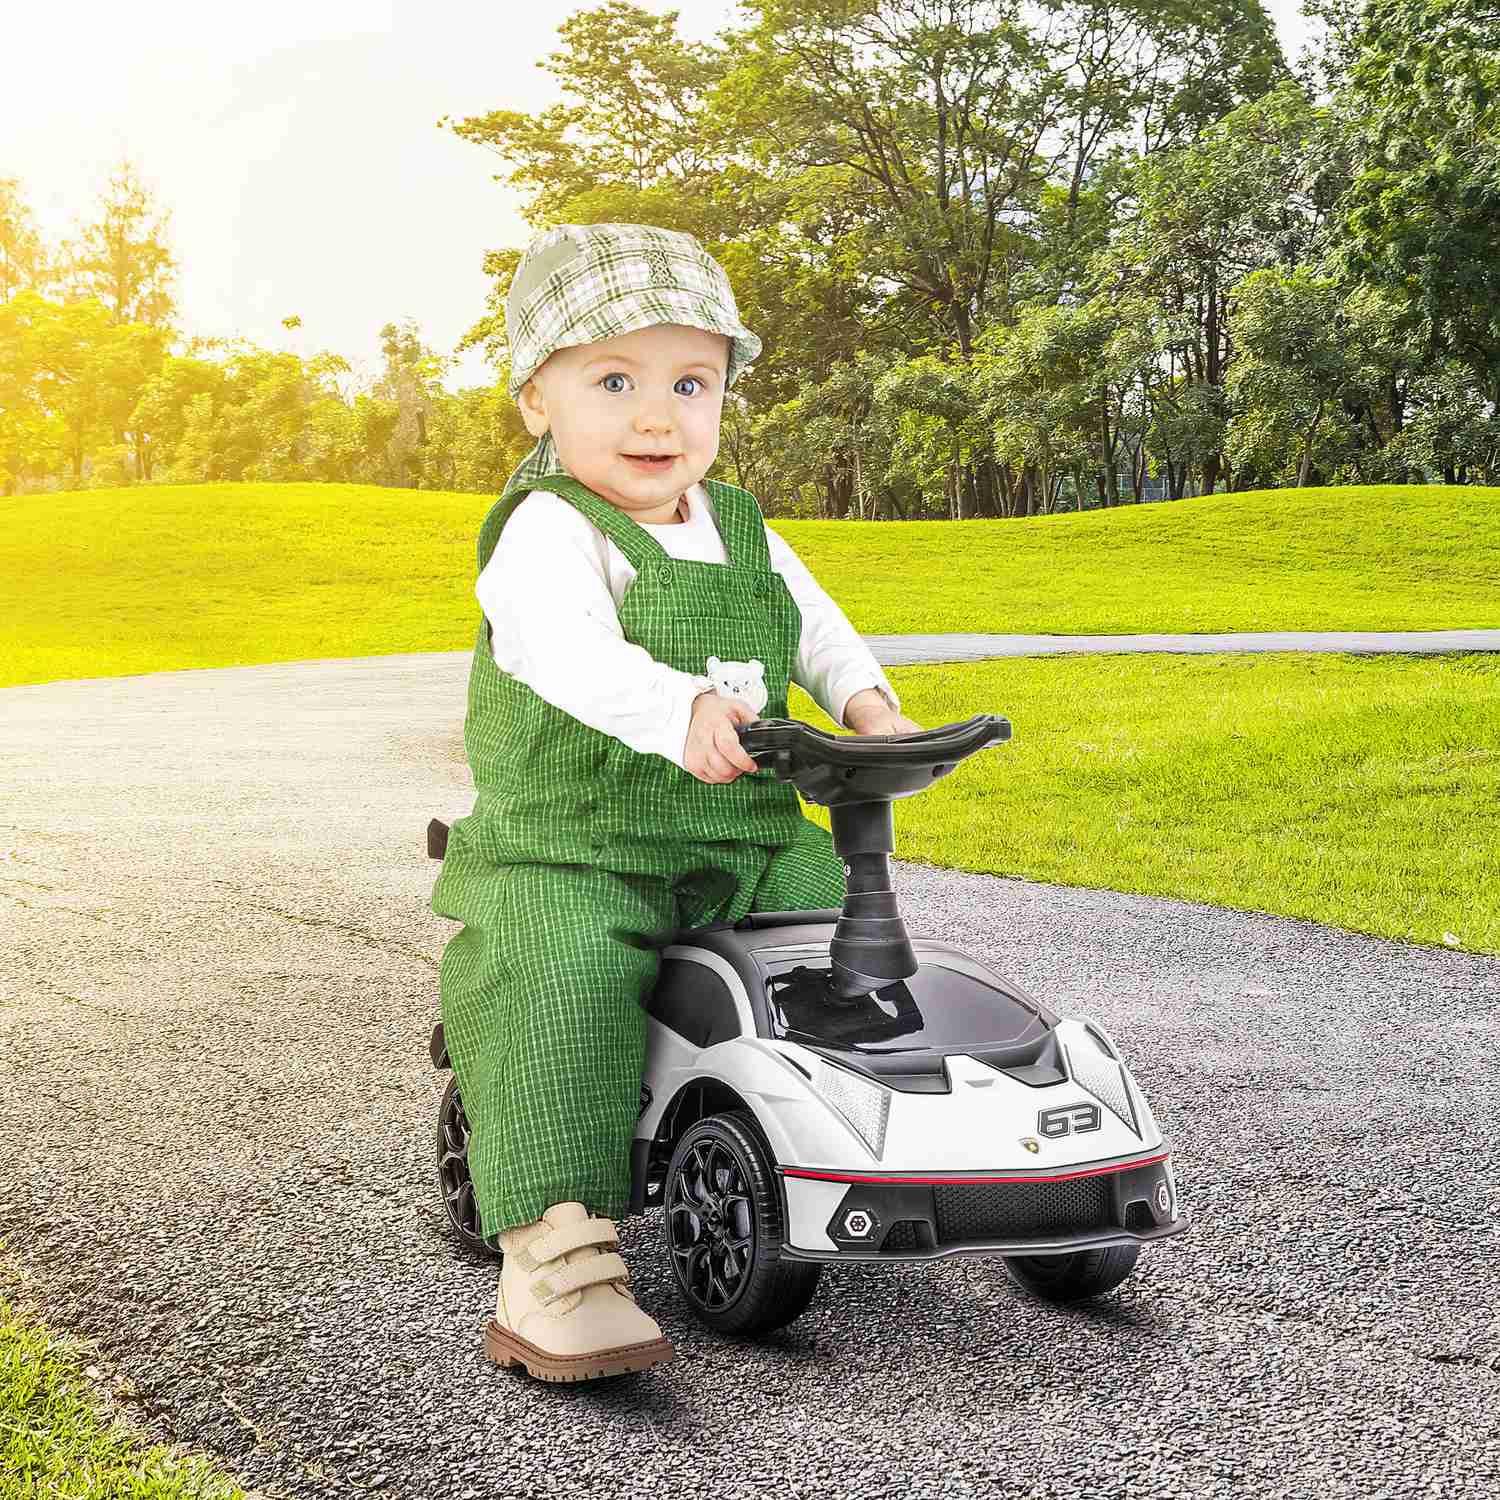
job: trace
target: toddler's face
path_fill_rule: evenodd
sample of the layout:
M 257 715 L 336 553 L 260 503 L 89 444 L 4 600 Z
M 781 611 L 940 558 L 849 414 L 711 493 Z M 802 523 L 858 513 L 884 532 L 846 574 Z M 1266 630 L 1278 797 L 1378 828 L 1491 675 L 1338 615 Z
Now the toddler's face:
M 669 521 L 684 490 L 702 478 L 717 456 L 730 341 L 726 335 L 677 324 L 656 324 L 605 340 L 555 350 L 521 391 L 519 401 L 528 431 L 539 437 L 550 427 L 561 465 L 586 486 L 640 521 Z M 645 464 L 630 455 L 665 454 L 667 460 Z

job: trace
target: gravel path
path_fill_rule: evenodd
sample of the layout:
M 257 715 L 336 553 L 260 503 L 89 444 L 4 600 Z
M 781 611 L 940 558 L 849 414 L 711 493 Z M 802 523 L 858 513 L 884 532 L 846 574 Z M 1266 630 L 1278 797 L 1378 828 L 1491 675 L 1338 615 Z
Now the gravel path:
M 267 1496 L 489 1497 L 1001 1495 L 1019 1497 L 1493 1497 L 1500 1488 L 1500 1238 L 1493 1127 L 1500 1100 L 1500 959 L 1377 940 L 1292 920 L 900 864 L 899 883 L 911 928 L 960 943 L 1065 1011 L 1099 1016 L 1125 1048 L 1174 1147 L 1192 1230 L 1147 1254 L 1119 1294 L 1070 1312 L 1026 1302 L 984 1258 L 827 1272 L 810 1314 L 763 1342 L 723 1341 L 687 1318 L 672 1286 L 657 1212 L 621 1226 L 636 1292 L 678 1344 L 678 1360 L 653 1372 L 583 1387 L 546 1386 L 484 1362 L 478 1329 L 493 1300 L 496 1271 L 449 1242 L 431 1175 L 440 1077 L 426 1059 L 439 953 L 454 925 L 432 915 L 424 824 L 467 811 L 471 791 L 460 745 L 467 653 L 307 663 L 58 683 L 0 691 L 0 1235 L 50 1322 L 99 1341 L 116 1396 L 159 1437 L 208 1448 Z
M 1371 654 L 1428 654 L 1500 651 L 1500 630 L 1441 630 L 1389 632 L 1265 632 L 1115 635 L 927 634 L 869 636 L 865 638 L 883 665 L 1005 657 L 1065 654 L 1269 652 L 1278 651 Z

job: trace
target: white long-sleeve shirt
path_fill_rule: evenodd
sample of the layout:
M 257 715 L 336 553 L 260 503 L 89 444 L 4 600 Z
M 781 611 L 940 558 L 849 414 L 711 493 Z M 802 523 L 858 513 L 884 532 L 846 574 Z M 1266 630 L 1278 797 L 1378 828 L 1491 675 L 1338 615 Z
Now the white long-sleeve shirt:
M 617 547 L 572 504 L 550 491 L 534 490 L 515 507 L 474 590 L 491 628 L 491 650 L 497 664 L 564 712 L 642 752 L 660 754 L 682 767 L 693 701 L 702 690 L 701 681 L 652 657 L 645 649 L 624 639 L 617 608 L 636 572 Z M 766 533 L 771 565 L 785 580 L 802 614 L 802 630 L 792 677 L 840 725 L 848 699 L 864 688 L 877 687 L 895 709 L 900 702 L 869 648 L 787 543 L 767 526 Z M 684 522 L 644 523 L 670 556 L 723 564 L 728 560 L 707 493 L 700 482 L 685 491 L 689 515 Z

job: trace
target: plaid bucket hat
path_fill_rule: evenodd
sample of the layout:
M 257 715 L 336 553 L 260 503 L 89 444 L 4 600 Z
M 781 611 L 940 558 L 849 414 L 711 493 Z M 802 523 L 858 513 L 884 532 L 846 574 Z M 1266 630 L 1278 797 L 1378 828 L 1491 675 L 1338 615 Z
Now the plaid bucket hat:
M 732 340 L 725 385 L 730 386 L 761 353 L 762 341 L 741 322 L 733 292 L 724 270 L 692 234 L 642 224 L 604 223 L 588 225 L 562 224 L 540 233 L 528 246 L 516 268 L 507 297 L 505 319 L 512 366 L 507 391 L 514 400 L 537 369 L 556 349 L 609 339 L 654 324 L 675 323 L 724 334 Z M 563 472 L 549 431 L 545 433 L 507 481 L 505 494 L 542 474 Z

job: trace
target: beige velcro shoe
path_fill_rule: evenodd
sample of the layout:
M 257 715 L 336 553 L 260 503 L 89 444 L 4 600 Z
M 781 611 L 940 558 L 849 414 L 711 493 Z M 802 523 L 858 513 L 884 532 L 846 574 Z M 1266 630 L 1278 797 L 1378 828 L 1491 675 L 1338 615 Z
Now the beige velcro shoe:
M 555 1381 L 577 1381 L 637 1371 L 673 1358 L 676 1351 L 657 1323 L 639 1307 L 627 1286 L 629 1271 L 616 1249 L 619 1237 L 612 1220 L 590 1215 L 580 1202 L 564 1202 L 548 1208 L 540 1220 L 501 1232 L 503 1258 L 495 1315 L 485 1326 L 485 1352 L 502 1367 L 520 1363 L 534 1377 Z

